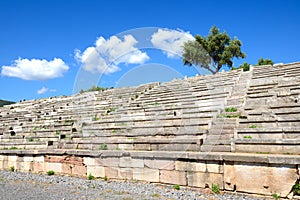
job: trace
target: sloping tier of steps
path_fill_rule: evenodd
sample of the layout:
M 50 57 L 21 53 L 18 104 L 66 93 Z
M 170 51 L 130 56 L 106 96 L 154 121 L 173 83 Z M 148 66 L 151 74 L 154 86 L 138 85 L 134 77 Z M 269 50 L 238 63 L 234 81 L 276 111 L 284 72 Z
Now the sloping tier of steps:
M 24 101 L 0 108 L 0 149 L 97 149 L 147 151 L 194 151 L 239 152 L 292 153 L 300 153 L 300 62 L 286 65 L 272 66 L 261 66 L 255 67 L 249 73 L 238 70 L 213 75 L 197 76 L 184 79 L 178 79 L 165 83 L 151 83 L 133 87 L 112 89 L 100 92 L 90 92 L 68 96 L 54 97 L 36 100 Z
M 276 66 L 268 66 L 254 67 L 251 82 L 247 94 L 245 106 L 243 108 L 243 118 L 239 119 L 234 135 L 233 148 L 235 152 L 258 153 L 262 153 L 267 154 L 271 153 L 286 154 L 299 154 L 300 150 L 300 66 L 300 62 L 291 64 Z
M 231 141 L 234 135 L 234 130 L 236 126 L 238 117 L 241 116 L 241 110 L 244 104 L 245 100 L 246 93 L 248 89 L 249 82 L 251 78 L 251 71 L 248 71 L 241 74 L 237 82 L 234 86 L 232 91 L 227 98 L 226 104 L 217 117 L 213 119 L 212 124 L 209 130 L 206 138 L 203 143 L 203 146 L 201 147 L 201 151 L 210 152 L 231 152 Z

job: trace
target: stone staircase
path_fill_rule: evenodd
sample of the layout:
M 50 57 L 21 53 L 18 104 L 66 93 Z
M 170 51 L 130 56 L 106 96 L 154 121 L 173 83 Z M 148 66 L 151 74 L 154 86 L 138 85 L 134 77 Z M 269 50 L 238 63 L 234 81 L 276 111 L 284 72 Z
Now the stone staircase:
M 202 148 L 201 146 L 201 151 L 208 152 L 231 152 L 231 140 L 234 135 L 234 130 L 236 126 L 238 118 L 241 116 L 241 109 L 245 102 L 246 95 L 251 77 L 252 70 L 241 74 L 230 95 L 227 99 L 226 108 L 222 110 L 218 116 L 213 120 L 207 136 L 203 143 Z

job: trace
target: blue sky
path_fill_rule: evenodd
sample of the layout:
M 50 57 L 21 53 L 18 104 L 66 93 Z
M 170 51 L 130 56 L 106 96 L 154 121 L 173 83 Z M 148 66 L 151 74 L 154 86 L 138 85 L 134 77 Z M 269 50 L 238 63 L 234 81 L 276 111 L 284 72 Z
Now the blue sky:
M 0 0 L 0 99 L 18 101 L 22 99 L 34 99 L 52 96 L 68 95 L 72 94 L 74 90 L 96 84 L 104 87 L 132 85 L 150 81 L 165 81 L 170 80 L 174 77 L 191 76 L 204 73 L 194 68 L 183 66 L 179 55 L 176 50 L 176 44 L 171 44 L 170 49 L 164 47 L 163 42 L 177 34 L 177 39 L 182 40 L 196 34 L 207 35 L 211 26 L 215 25 L 228 33 L 231 37 L 236 36 L 243 42 L 242 50 L 248 55 L 244 60 L 233 60 L 236 66 L 244 62 L 255 64 L 260 57 L 270 58 L 276 63 L 286 63 L 300 61 L 300 1 L 295 0 L 269 1 L 248 0 L 242 1 L 203 1 L 199 0 L 191 1 L 152 0 L 148 1 L 122 1 L 112 0 L 108 1 L 84 0 Z M 142 45 L 139 37 L 146 42 L 151 40 L 153 46 Z M 100 51 L 110 62 L 93 54 Z M 151 39 L 154 33 L 159 33 L 155 43 Z M 136 29 L 146 31 L 136 35 Z M 154 30 L 150 35 L 148 30 Z M 102 66 L 108 66 L 105 71 Z M 144 27 L 158 27 L 150 29 Z M 125 39 L 124 35 L 131 36 Z M 113 55 L 116 50 L 118 55 Z

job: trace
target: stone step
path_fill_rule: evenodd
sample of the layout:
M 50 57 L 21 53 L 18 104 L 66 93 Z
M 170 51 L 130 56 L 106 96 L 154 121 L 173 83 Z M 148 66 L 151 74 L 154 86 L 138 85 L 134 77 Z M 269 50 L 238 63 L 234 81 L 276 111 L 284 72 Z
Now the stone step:
M 224 129 L 220 128 L 217 128 L 219 129 L 213 128 L 215 129 L 209 129 L 209 135 L 223 135 L 232 134 L 234 132 L 234 128 L 227 129 L 223 128 Z
M 222 134 L 220 135 L 208 135 L 206 138 L 206 140 L 214 140 L 212 141 L 221 140 L 231 140 L 229 139 L 233 137 L 233 134 Z
M 227 129 L 234 128 L 236 125 L 236 121 L 232 122 L 228 122 L 224 121 L 224 122 L 217 121 L 213 121 L 212 124 L 211 129 Z
M 231 150 L 231 146 L 227 145 L 202 145 L 201 147 L 201 151 L 204 152 L 230 152 Z
M 206 145 L 230 145 L 231 141 L 229 140 L 224 140 L 218 139 L 220 140 L 205 140 L 203 144 Z

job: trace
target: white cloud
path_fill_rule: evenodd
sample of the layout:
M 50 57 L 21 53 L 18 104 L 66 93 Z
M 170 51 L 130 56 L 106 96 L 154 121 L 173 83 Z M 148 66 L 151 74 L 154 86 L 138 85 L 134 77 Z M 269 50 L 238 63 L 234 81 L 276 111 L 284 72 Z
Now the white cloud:
M 23 59 L 19 58 L 18 60 L 15 60 L 11 66 L 2 66 L 2 69 L 1 74 L 4 76 L 15 77 L 20 78 L 26 80 L 46 80 L 55 78 L 60 77 L 62 77 L 64 72 L 68 71 L 69 67 L 62 60 L 58 58 L 55 58 L 51 61 L 35 59 Z
M 168 58 L 173 58 L 177 56 L 181 56 L 182 54 L 182 48 L 185 42 L 189 40 L 194 40 L 194 37 L 188 32 L 184 32 L 180 30 L 159 29 L 158 29 L 158 31 L 153 34 L 151 40 L 152 43 L 154 47 L 163 50 L 166 55 L 167 53 Z
M 37 91 L 37 94 L 42 94 L 46 93 L 49 89 L 50 88 L 43 87 Z
M 118 64 L 122 63 L 129 64 L 142 64 L 148 60 L 149 60 L 149 56 L 144 52 L 142 52 L 135 47 L 137 43 L 136 39 L 131 35 L 125 35 L 123 40 L 115 36 L 113 36 L 106 40 L 102 37 L 99 37 L 96 41 L 94 46 L 89 47 L 83 51 L 83 53 L 79 50 L 75 50 L 75 57 L 82 65 L 83 69 L 94 73 L 97 72 L 108 74 L 115 72 L 119 70 Z

